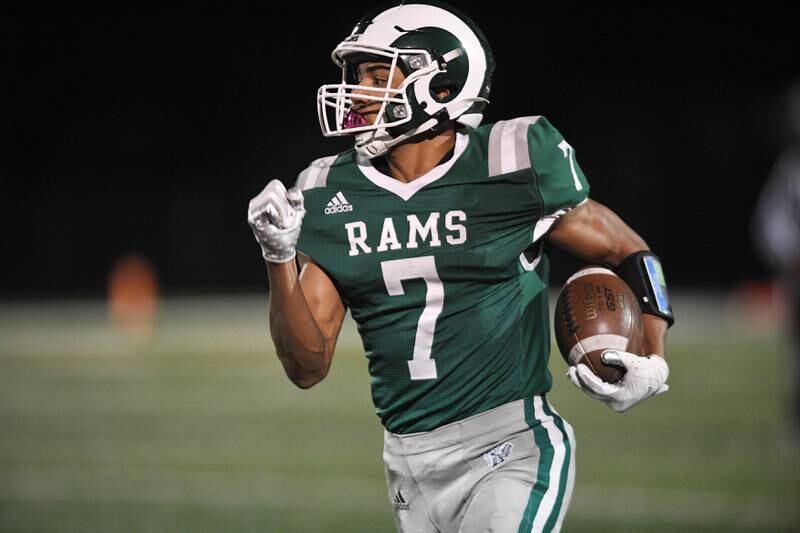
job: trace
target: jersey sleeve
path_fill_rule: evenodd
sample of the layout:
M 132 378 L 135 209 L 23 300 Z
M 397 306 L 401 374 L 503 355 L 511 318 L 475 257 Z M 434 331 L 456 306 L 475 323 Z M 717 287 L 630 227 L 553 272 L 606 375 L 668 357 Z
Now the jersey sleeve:
M 332 166 L 337 161 L 337 155 L 320 158 L 315 160 L 298 175 L 294 186 L 303 191 L 326 186 L 328 175 Z
M 589 184 L 577 161 L 573 147 L 565 140 L 561 134 L 545 117 L 542 116 L 528 126 L 527 133 L 528 147 L 531 164 L 537 179 L 536 187 L 543 203 L 545 215 L 553 215 L 575 207 L 587 199 L 589 192 Z
M 336 161 L 337 155 L 316 159 L 299 174 L 294 185 L 304 194 L 304 206 L 306 211 L 296 247 L 297 251 L 306 256 L 319 265 L 324 262 L 326 246 L 331 237 L 332 229 L 324 215 L 328 177 L 332 166 Z

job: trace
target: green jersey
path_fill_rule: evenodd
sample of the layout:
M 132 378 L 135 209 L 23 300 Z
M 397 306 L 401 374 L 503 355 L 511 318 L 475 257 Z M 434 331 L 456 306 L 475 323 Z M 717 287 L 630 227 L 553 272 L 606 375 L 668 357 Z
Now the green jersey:
M 315 161 L 299 176 L 296 185 L 304 191 L 306 213 L 297 247 L 329 275 L 357 324 L 368 360 L 373 400 L 382 424 L 393 433 L 428 431 L 505 403 L 548 391 L 553 381 L 548 370 L 550 335 L 547 294 L 548 262 L 542 251 L 541 238 L 558 217 L 587 198 L 589 188 L 571 147 L 544 117 L 526 117 L 482 126 L 468 134 L 458 133 L 453 156 L 413 182 L 403 183 L 383 174 L 353 150 Z

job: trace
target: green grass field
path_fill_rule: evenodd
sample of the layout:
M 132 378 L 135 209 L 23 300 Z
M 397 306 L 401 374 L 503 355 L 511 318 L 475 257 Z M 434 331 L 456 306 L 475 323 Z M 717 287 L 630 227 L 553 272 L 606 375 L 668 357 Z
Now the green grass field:
M 370 404 L 366 366 L 349 319 L 328 380 L 308 392 L 294 388 L 283 375 L 266 331 L 266 298 L 196 299 L 169 300 L 162 305 L 156 332 L 149 341 L 132 341 L 110 327 L 102 304 L 89 302 L 9 304 L 0 307 L 0 530 L 19 532 L 170 532 L 174 531 L 393 532 L 381 461 L 382 430 Z M 723 298 L 674 298 L 679 321 L 670 336 L 671 391 L 621 416 L 581 395 L 564 377 L 565 365 L 556 354 L 550 363 L 556 379 L 551 401 L 577 430 L 577 487 L 563 531 L 800 531 L 800 456 L 782 445 L 780 419 L 785 383 L 781 343 L 774 330 L 750 328 L 722 307 Z

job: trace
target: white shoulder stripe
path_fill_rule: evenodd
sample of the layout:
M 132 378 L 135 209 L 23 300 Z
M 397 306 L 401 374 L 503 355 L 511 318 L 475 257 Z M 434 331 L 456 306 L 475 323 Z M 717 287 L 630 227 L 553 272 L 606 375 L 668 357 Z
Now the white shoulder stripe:
M 531 116 L 529 117 L 522 117 L 506 121 L 497 122 L 492 128 L 489 138 L 488 158 L 489 162 L 489 173 L 490 177 L 530 168 L 531 164 L 528 148 L 527 135 L 528 127 L 538 121 L 541 116 Z
M 303 171 L 299 175 L 296 181 L 296 186 L 302 191 L 314 188 L 327 186 L 327 178 L 330 168 L 339 156 L 335 155 L 315 160 Z

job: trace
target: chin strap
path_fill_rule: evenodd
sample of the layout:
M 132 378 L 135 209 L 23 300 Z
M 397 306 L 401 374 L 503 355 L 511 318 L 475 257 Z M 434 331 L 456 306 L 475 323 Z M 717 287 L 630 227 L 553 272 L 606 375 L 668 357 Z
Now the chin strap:
M 381 128 L 377 130 L 366 132 L 356 135 L 355 149 L 359 156 L 370 159 L 383 155 L 392 147 L 429 130 L 435 130 L 438 126 L 451 120 L 451 116 L 456 116 L 456 122 L 471 130 L 476 128 L 482 120 L 482 114 L 469 114 L 463 113 L 475 103 L 480 102 L 488 103 L 487 99 L 476 97 L 457 102 L 451 107 L 445 107 L 432 116 L 429 120 L 417 127 L 396 137 L 392 137 L 386 128 Z
M 356 144 L 355 148 L 358 155 L 370 159 L 383 155 L 392 147 L 419 134 L 434 128 L 440 121 L 436 118 L 432 118 L 416 128 L 400 135 L 396 137 L 392 137 L 385 128 L 378 129 L 372 132 L 366 132 L 356 136 Z

